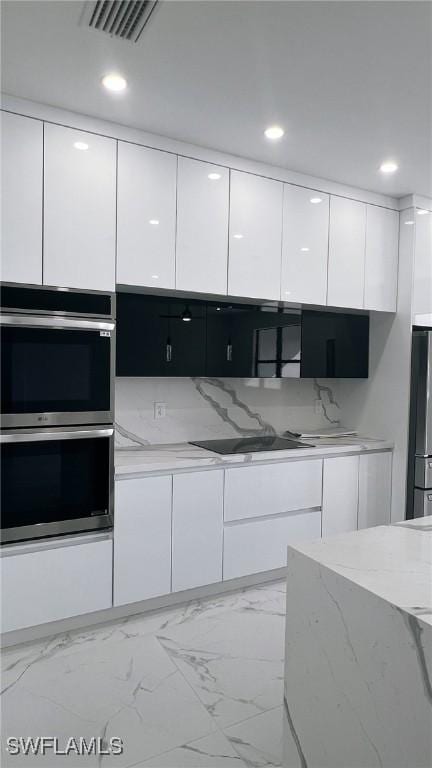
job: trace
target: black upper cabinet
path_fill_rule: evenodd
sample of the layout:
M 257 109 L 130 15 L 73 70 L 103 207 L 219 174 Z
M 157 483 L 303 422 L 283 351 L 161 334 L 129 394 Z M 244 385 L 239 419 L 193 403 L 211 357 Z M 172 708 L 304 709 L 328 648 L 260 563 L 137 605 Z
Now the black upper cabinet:
M 365 316 L 323 312 L 290 310 L 285 308 L 242 304 L 233 304 L 119 293 L 117 299 L 117 376 L 177 376 L 258 378 L 368 377 L 369 318 Z
M 268 307 L 241 305 L 209 305 L 207 309 L 207 375 L 226 377 L 299 377 L 300 371 L 301 318 L 299 312 L 289 311 L 275 307 Z
M 145 377 L 174 376 L 205 376 L 205 307 L 199 302 L 186 303 L 181 301 L 137 294 L 117 293 L 117 326 L 116 339 L 117 359 L 116 372 L 117 376 Z
M 306 378 L 322 377 L 333 378 L 368 378 L 369 344 L 369 317 L 365 315 L 323 312 L 304 310 L 302 314 L 302 342 L 301 377 Z

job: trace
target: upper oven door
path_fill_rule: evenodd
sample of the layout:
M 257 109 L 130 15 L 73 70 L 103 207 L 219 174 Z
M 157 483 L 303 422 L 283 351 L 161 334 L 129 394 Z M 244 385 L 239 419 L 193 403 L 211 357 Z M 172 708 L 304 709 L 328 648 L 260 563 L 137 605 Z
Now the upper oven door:
M 1 347 L 1 427 L 45 425 L 65 425 L 113 422 L 114 324 L 109 322 L 34 316 L 2 315 L 0 319 Z

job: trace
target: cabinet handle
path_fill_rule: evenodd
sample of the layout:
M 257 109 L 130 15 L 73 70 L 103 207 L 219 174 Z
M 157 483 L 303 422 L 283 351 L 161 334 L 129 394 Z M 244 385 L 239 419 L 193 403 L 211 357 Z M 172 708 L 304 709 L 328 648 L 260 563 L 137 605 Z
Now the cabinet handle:
M 172 360 L 172 345 L 169 343 L 167 343 L 166 346 L 166 362 L 171 362 Z
M 232 362 L 232 344 L 230 343 L 227 344 L 226 353 L 226 358 L 228 362 Z

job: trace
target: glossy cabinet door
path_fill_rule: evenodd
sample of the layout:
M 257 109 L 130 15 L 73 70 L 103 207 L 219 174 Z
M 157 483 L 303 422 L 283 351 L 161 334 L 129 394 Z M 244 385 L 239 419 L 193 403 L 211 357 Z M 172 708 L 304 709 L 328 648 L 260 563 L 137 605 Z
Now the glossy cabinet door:
M 359 489 L 359 456 L 345 456 L 325 459 L 324 458 L 323 477 L 322 533 L 323 537 L 357 530 Z
M 9 546 L 2 549 L 0 559 L 2 594 L 1 631 L 6 632 L 21 629 L 112 607 L 112 539 L 107 535 L 96 534 L 83 537 L 68 537 Z
M 423 209 L 417 209 L 413 217 L 415 221 L 415 251 L 414 274 L 414 285 L 413 306 L 414 324 L 425 325 L 429 326 L 432 325 L 432 212 L 422 213 Z M 403 226 L 407 227 L 406 222 Z
M 227 289 L 229 178 L 229 169 L 184 157 L 178 157 L 176 261 L 176 288 L 180 290 L 216 294 L 227 294 Z
M 123 142 L 118 143 L 118 198 L 117 221 L 117 283 L 158 288 L 175 288 L 175 248 L 177 155 Z
M 327 292 L 327 273 L 329 222 L 329 195 L 288 184 L 284 184 L 283 213 L 282 264 L 281 281 L 281 301 L 287 301 L 325 305 Z
M 281 246 L 282 242 L 282 200 L 283 186 L 281 182 L 238 171 L 230 171 L 230 215 L 229 238 L 228 295 L 278 300 L 280 295 Z
M 214 471 L 179 474 L 173 477 L 172 562 L 172 591 L 178 591 L 222 581 L 223 506 L 223 498 L 224 476 L 223 469 Z
M 1 222 L 1 280 L 7 282 L 16 282 L 28 284 L 42 284 L 42 203 L 43 181 L 43 122 L 11 113 L 1 112 Z
M 364 305 L 365 309 L 395 312 L 397 299 L 398 260 L 399 218 L 399 212 L 372 205 L 367 205 L 366 212 L 366 242 Z
M 117 292 L 116 360 L 116 376 L 206 376 L 206 310 L 204 305 L 199 302 L 186 302 L 169 298 Z
M 44 133 L 44 242 L 43 283 L 47 285 L 106 291 L 115 291 L 116 144 L 115 140 L 52 124 L 45 124 Z
M 115 497 L 114 543 L 114 606 L 121 605 L 138 601 L 169 593 L 171 589 L 171 506 L 172 480 L 171 476 L 116 480 Z
M 365 251 L 366 221 L 366 204 L 352 200 L 331 196 L 330 201 L 329 256 L 328 267 L 328 283 L 327 304 L 336 307 L 363 308 L 364 295 Z
M 363 454 L 359 456 L 359 492 L 358 529 L 379 525 L 389 525 L 391 521 L 391 492 L 392 470 L 392 451 L 379 453 Z

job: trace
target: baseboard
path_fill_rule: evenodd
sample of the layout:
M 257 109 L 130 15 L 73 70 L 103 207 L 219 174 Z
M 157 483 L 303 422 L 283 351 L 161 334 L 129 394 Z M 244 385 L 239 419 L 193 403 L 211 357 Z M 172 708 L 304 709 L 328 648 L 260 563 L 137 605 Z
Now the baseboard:
M 157 611 L 195 600 L 204 599 L 282 579 L 286 578 L 286 567 L 262 573 L 250 575 L 227 581 L 174 593 L 143 601 L 70 618 L 5 633 L 0 636 L 0 643 L 3 648 L 30 642 L 51 636 L 78 630 L 88 629 L 130 616 Z

